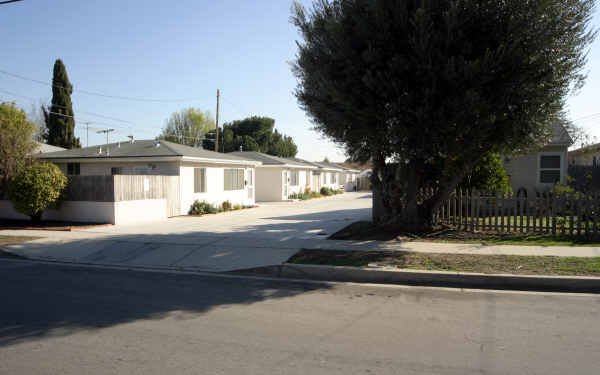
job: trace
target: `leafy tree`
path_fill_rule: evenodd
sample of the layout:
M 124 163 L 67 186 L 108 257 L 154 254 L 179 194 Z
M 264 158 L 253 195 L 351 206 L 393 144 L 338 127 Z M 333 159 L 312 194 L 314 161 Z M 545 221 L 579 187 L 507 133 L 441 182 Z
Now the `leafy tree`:
M 33 221 L 40 221 L 44 210 L 58 203 L 60 197 L 67 184 L 68 180 L 56 165 L 45 162 L 38 162 L 26 167 L 16 176 L 10 181 L 9 188 L 9 198 L 12 202 L 16 210 L 31 217 Z
M 67 75 L 66 69 L 62 61 L 59 58 L 54 64 L 52 85 L 52 90 L 53 94 L 51 107 L 47 117 L 46 126 L 48 130 L 48 144 L 69 149 L 81 147 L 79 138 L 75 138 L 74 131 L 75 125 L 74 114 L 70 95 L 72 94 L 73 89 Z
M 28 120 L 24 111 L 20 109 L 13 103 L 2 102 L 0 105 L 0 199 L 7 190 L 8 181 L 19 173 L 31 160 L 30 155 L 36 146 L 32 139 L 35 129 L 35 125 Z
M 541 136 L 558 116 L 567 95 L 583 84 L 587 47 L 595 35 L 589 28 L 594 0 L 553 0 L 535 1 L 513 0 L 405 0 L 318 0 L 309 12 L 298 3 L 294 4 L 292 21 L 300 30 L 302 37 L 293 70 L 299 82 L 295 94 L 301 106 L 311 118 L 317 131 L 345 147 L 346 153 L 358 161 L 372 160 L 373 166 L 373 218 L 376 223 L 407 232 L 429 231 L 433 225 L 433 214 L 468 173 L 490 152 L 505 153 L 528 146 Z M 426 187 L 435 193 L 429 198 L 418 193 Z
M 239 151 L 240 146 L 246 151 L 257 151 L 280 157 L 294 157 L 297 153 L 297 147 L 292 138 L 281 134 L 274 128 L 275 120 L 268 117 L 262 117 L 254 116 L 241 120 L 237 120 L 223 125 L 222 138 L 223 145 L 222 149 L 226 152 Z M 211 135 L 211 140 L 206 143 L 214 144 L 214 139 Z
M 208 132 L 215 129 L 215 122 L 209 111 L 203 112 L 199 109 L 193 108 L 188 108 L 172 114 L 166 123 L 159 138 L 165 140 L 191 146 L 198 146 Z
M 511 188 L 509 184 L 509 178 L 503 165 L 500 156 L 494 153 L 487 153 L 473 169 L 470 173 L 465 176 L 459 187 L 464 190 L 476 190 L 497 193 L 510 192 Z

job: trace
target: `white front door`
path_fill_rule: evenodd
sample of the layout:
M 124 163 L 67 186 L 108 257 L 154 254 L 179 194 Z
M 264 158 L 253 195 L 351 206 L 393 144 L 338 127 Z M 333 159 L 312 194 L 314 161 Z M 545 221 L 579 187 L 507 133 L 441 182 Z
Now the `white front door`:
M 253 179 L 254 181 L 253 174 L 253 170 L 251 169 L 249 170 L 248 171 L 248 180 L 247 178 L 248 184 L 248 199 L 252 199 L 253 197 Z
M 288 171 L 284 171 L 283 174 L 283 198 L 286 199 L 288 198 L 289 178 L 289 174 Z

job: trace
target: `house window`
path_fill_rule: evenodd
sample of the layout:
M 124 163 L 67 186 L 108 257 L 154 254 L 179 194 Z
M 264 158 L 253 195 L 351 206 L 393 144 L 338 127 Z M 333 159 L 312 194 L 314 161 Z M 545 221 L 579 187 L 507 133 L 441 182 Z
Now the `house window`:
M 330 184 L 335 184 L 337 181 L 337 174 L 335 173 L 331 173 L 330 176 Z
M 194 168 L 194 193 L 202 193 L 206 192 L 206 168 Z
M 540 158 L 540 178 L 539 182 L 542 183 L 553 184 L 561 181 L 561 159 L 560 155 L 541 155 Z
M 299 171 L 292 171 L 290 174 L 290 185 L 293 186 L 298 186 L 299 182 Z
M 111 170 L 111 175 L 121 175 L 122 173 L 122 167 L 112 167 Z
M 244 190 L 244 169 L 224 169 L 224 191 L 239 190 Z
M 80 175 L 80 163 L 68 163 L 67 166 L 67 175 Z

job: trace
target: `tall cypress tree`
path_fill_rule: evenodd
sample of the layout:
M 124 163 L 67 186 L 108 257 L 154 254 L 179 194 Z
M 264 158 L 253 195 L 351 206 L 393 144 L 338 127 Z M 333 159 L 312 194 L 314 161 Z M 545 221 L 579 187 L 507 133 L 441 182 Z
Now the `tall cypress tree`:
M 79 138 L 75 138 L 74 131 L 75 123 L 71 100 L 72 86 L 68 78 L 65 66 L 59 58 L 54 64 L 52 86 L 53 97 L 49 115 L 47 118 L 48 138 L 48 144 L 69 149 L 81 147 Z

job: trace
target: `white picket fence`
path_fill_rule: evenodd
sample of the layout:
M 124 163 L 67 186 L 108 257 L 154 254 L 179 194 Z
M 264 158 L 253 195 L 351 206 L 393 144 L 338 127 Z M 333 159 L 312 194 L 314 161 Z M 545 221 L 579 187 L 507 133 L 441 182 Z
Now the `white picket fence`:
M 542 197 L 528 198 L 510 195 L 492 195 L 475 192 L 466 192 L 458 191 L 450 197 L 435 215 L 435 222 L 450 225 L 462 230 L 533 233 L 546 233 L 556 235 L 583 236 L 598 236 L 599 229 L 598 218 L 600 207 L 600 201 L 598 193 L 587 195 L 580 194 L 574 195 L 550 195 Z

